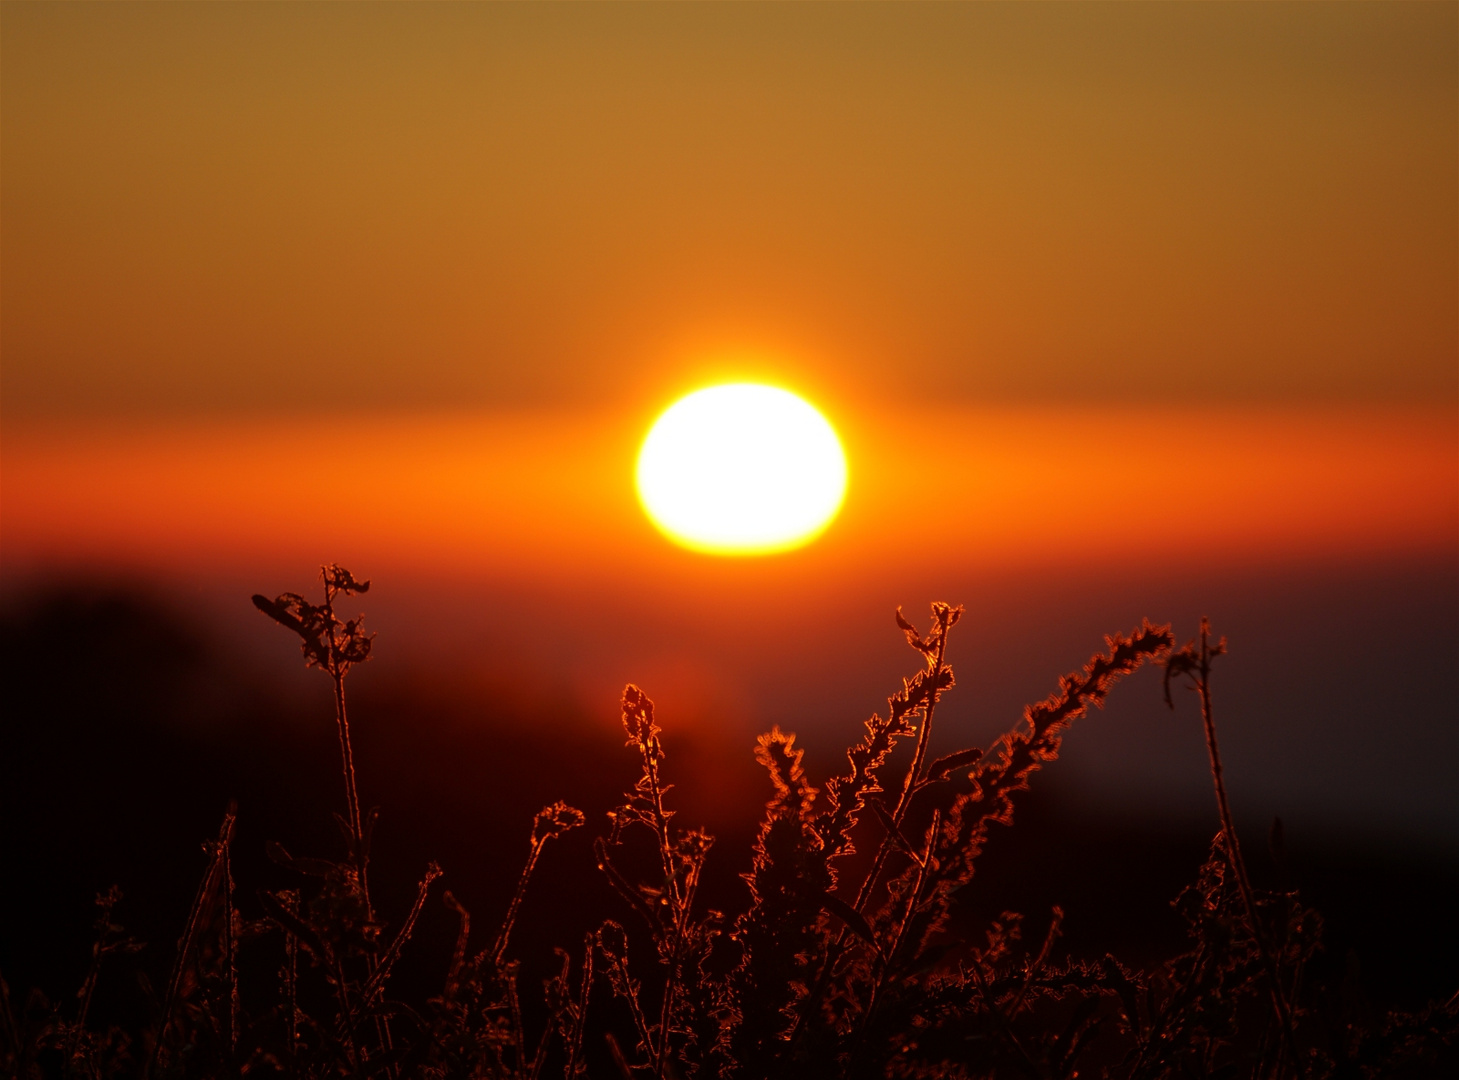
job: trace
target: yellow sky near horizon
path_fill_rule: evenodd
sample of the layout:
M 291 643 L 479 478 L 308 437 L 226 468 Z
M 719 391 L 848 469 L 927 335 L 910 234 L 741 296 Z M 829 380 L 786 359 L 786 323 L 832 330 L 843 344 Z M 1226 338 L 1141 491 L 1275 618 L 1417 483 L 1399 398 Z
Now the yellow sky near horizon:
M 0 406 L 5 422 L 112 416 L 218 416 L 519 407 L 658 409 L 677 391 L 715 374 L 772 376 L 822 403 L 915 402 L 1455 402 L 1459 384 L 1459 9 L 1452 5 L 5 5 L 0 8 L 0 214 Z

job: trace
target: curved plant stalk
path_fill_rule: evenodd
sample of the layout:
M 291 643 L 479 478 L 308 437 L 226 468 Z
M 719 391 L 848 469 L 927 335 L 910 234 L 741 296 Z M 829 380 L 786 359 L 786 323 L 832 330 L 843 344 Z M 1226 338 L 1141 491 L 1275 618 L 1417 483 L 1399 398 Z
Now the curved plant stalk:
M 584 823 L 585 819 L 581 812 L 559 800 L 538 812 L 535 818 L 528 858 L 519 879 L 501 928 L 490 954 L 492 963 L 497 966 L 501 965 L 527 887 L 543 848 L 547 842 Z
M 584 955 L 581 988 L 567 1049 L 567 1060 L 564 1072 L 564 1080 L 574 1080 L 577 1074 L 582 1045 L 585 1022 L 594 975 L 593 964 L 595 952 L 593 935 L 589 933 L 585 939 Z

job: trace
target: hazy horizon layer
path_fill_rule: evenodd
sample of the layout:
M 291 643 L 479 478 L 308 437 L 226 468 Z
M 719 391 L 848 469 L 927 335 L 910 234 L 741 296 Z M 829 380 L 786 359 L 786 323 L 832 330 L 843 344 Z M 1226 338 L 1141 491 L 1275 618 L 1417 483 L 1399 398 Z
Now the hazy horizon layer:
M 622 684 L 636 681 L 658 700 L 670 731 L 746 763 L 753 735 L 775 724 L 799 732 L 821 777 L 840 767 L 842 748 L 915 664 L 890 619 L 899 605 L 916 621 L 935 598 L 968 605 L 951 657 L 962 682 L 943 713 L 941 738 L 986 744 L 1115 633 L 1150 617 L 1189 637 L 1204 613 L 1233 640 L 1218 694 L 1237 806 L 1259 828 L 1275 813 L 1311 833 L 1383 845 L 1459 844 L 1459 808 L 1451 782 L 1459 605 L 1459 492 L 1453 418 L 1436 410 L 945 409 L 834 416 L 847 437 L 852 479 L 845 514 L 812 546 L 772 558 L 725 559 L 678 550 L 651 528 L 632 498 L 633 417 L 578 412 L 362 417 L 328 422 L 11 427 L 0 446 L 0 584 L 11 609 L 56 589 L 153 593 L 258 667 L 259 678 L 309 694 L 293 645 L 247 605 L 249 593 L 311 590 L 320 561 L 337 560 L 376 584 L 356 605 L 380 633 L 376 660 L 355 678 L 405 699 L 450 689 L 490 728 L 526 705 L 611 731 Z M 1204 752 L 1192 701 L 1167 714 L 1156 674 L 1145 672 L 1073 732 L 1066 757 L 1040 782 L 1105 808 L 1201 821 L 1210 811 Z

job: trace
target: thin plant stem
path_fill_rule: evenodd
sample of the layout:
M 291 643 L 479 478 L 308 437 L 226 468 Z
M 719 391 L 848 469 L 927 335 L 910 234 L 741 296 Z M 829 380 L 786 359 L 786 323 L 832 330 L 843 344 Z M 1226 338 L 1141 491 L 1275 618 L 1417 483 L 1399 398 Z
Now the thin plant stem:
M 225 843 L 222 848 L 221 863 L 222 890 L 224 902 L 224 948 L 227 982 L 228 1007 L 227 1005 L 229 1052 L 235 1054 L 237 1049 L 240 1007 L 238 981 L 237 946 L 234 922 L 233 890 L 234 886 L 231 870 L 231 843 Z
M 611 1058 L 620 1077 L 624 1080 L 633 1080 L 632 1072 L 622 1051 L 616 1039 L 611 1032 L 605 1032 L 605 1039 Z
M 879 846 L 871 867 L 858 890 L 854 908 L 859 913 L 869 899 L 892 849 L 900 838 L 900 829 L 920 780 L 930 739 L 933 717 L 939 696 L 938 682 L 945 664 L 947 637 L 952 625 L 949 621 L 941 624 L 937 648 L 932 664 L 927 699 L 912 763 L 904 779 L 902 791 L 892 818 L 894 828 L 888 829 Z M 807 1020 L 816 1007 L 845 948 L 848 929 L 843 926 L 829 948 L 810 992 L 800 1003 L 788 1044 L 793 1049 L 804 1030 Z
M 668 830 L 667 818 L 663 810 L 662 793 L 657 766 L 657 759 L 660 754 L 659 738 L 654 734 L 643 747 L 645 772 L 650 781 L 654 816 L 654 825 L 666 887 L 676 906 L 680 903 L 679 889 L 673 867 L 672 846 Z
M 444 904 L 458 915 L 458 931 L 443 993 L 443 997 L 447 1002 L 453 999 L 459 987 L 461 973 L 465 960 L 465 955 L 470 933 L 470 913 L 457 899 L 451 891 L 447 890 L 444 894 Z
M 536 864 L 547 841 L 583 823 L 583 814 L 559 801 L 536 814 L 530 845 L 529 856 L 521 874 L 500 930 L 490 952 L 493 964 L 500 967 L 525 893 Z
M 77 1046 L 82 1036 L 99 975 L 102 961 L 108 950 L 108 938 L 111 932 L 111 912 L 120 898 L 119 892 L 114 885 L 107 893 L 98 895 L 97 902 L 100 912 L 96 925 L 97 936 L 93 943 L 91 962 L 80 993 L 80 1004 L 77 1017 L 67 1041 L 66 1057 L 68 1069 L 74 1069 Z
M 876 962 L 876 977 L 867 1006 L 858 1023 L 853 1045 L 859 1046 L 871 1024 L 881 1000 L 891 966 L 903 945 L 917 909 L 922 902 L 934 863 L 934 854 L 941 821 L 941 810 L 934 809 L 926 837 L 926 843 L 913 887 L 909 892 L 907 906 L 890 947 Z
M 938 682 L 945 664 L 947 637 L 950 626 L 944 625 L 940 632 L 934 661 L 931 665 L 932 675 L 912 763 L 904 779 L 903 788 L 892 816 L 896 830 L 889 830 L 882 840 L 872 865 L 861 885 L 853 907 L 859 912 L 864 907 L 876 885 L 892 848 L 896 845 L 893 832 L 900 830 L 910 806 L 926 757 L 936 705 L 939 699 Z
M 237 809 L 231 802 L 221 826 L 218 839 L 215 844 L 208 845 L 211 857 L 195 896 L 170 977 L 163 1013 L 143 1075 L 150 1076 L 155 1069 L 179 996 L 187 959 L 193 950 L 203 911 L 219 869 L 221 854 L 231 839 Z
M 371 1007 L 382 991 L 385 983 L 406 942 L 410 938 L 423 907 L 430 885 L 441 873 L 439 866 L 432 861 L 418 887 L 417 896 L 404 923 L 357 1000 L 354 1012 L 359 1013 Z
M 510 938 L 520 906 L 525 895 L 528 884 L 546 841 L 545 837 L 533 839 L 527 861 L 521 873 L 502 926 L 491 952 L 492 961 L 494 965 L 500 966 Z
M 576 1014 L 567 1051 L 568 1055 L 563 1080 L 574 1080 L 581 1048 L 586 1017 L 593 980 L 594 941 L 591 932 L 585 937 L 585 946 L 581 990 Z
M 342 673 L 333 673 L 336 714 L 342 757 L 342 770 L 345 777 L 349 820 L 353 839 L 356 845 L 356 862 L 363 864 L 363 831 L 356 784 L 356 780 L 344 690 L 344 677 Z M 363 883 L 364 868 L 361 864 L 360 874 Z
M 627 1000 L 637 1033 L 647 1053 L 651 1056 L 656 1054 L 651 1031 L 634 985 L 631 980 L 626 962 L 622 957 L 610 956 L 610 961 L 617 970 L 623 985 L 629 989 Z
M 702 862 L 691 863 L 684 887 L 684 897 L 676 912 L 674 935 L 669 952 L 670 959 L 669 970 L 664 993 L 659 1030 L 659 1046 L 655 1071 L 655 1077 L 664 1077 L 669 1046 L 668 1032 L 677 993 L 683 959 L 682 950 L 686 929 L 699 879 Z
M 1200 648 L 1196 686 L 1200 700 L 1203 725 L 1216 797 L 1223 830 L 1223 843 L 1234 871 L 1251 931 L 1261 957 L 1273 1004 L 1282 1027 L 1283 1037 L 1289 1051 L 1296 1061 L 1296 1049 L 1291 1014 L 1282 989 L 1275 961 L 1258 920 L 1254 898 L 1228 802 L 1214 721 L 1209 677 L 1213 655 L 1209 642 L 1210 632 L 1209 621 L 1203 617 L 1200 630 Z
M 527 1074 L 527 1080 L 538 1080 L 547 1055 L 547 1051 L 552 1035 L 552 1024 L 548 1023 L 544 1027 L 536 1048 L 530 1062 L 530 1068 Z
M 284 973 L 286 1004 L 288 1011 L 288 1052 L 291 1076 L 297 1072 L 298 1030 L 299 1013 L 297 991 L 298 969 L 297 965 L 298 943 L 296 936 L 292 932 L 285 930 L 286 965 Z M 298 915 L 296 895 L 290 890 L 281 895 L 281 901 L 291 914 Z
M 347 668 L 340 655 L 340 648 L 335 632 L 335 619 L 332 607 L 335 591 L 326 578 L 325 589 L 325 609 L 327 617 L 329 660 L 328 673 L 333 681 L 336 716 L 347 799 L 348 822 L 351 830 L 355 861 L 361 889 L 368 911 L 370 907 L 367 882 L 367 859 L 364 847 L 362 820 L 358 795 L 344 688 L 344 681 Z
M 525 1074 L 529 1066 L 526 1056 L 525 1036 L 515 972 L 502 972 L 502 980 L 506 996 L 512 1031 L 512 1044 L 514 1048 L 517 1065 L 517 1071 L 519 1075 Z

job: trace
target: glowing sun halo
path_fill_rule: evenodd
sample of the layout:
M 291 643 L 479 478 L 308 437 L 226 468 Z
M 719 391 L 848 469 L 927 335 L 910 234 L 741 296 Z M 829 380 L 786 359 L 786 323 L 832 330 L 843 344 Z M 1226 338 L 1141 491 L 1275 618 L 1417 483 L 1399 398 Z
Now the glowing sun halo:
M 840 510 L 847 483 L 846 459 L 834 429 L 813 406 L 789 391 L 761 384 L 739 383 L 704 388 L 679 400 L 658 418 L 647 435 L 638 458 L 636 476 L 639 496 L 649 517 L 673 541 L 688 548 L 721 555 L 765 554 L 801 546 L 820 534 Z

